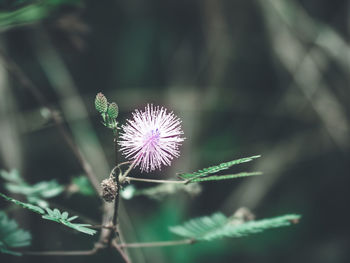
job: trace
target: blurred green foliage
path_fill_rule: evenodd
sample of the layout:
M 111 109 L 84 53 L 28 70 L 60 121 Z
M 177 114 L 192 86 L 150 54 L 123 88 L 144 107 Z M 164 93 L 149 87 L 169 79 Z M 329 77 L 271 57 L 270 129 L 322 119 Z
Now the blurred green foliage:
M 33 185 L 27 184 L 21 177 L 17 170 L 12 170 L 8 172 L 4 170 L 0 170 L 0 176 L 7 181 L 4 185 L 6 189 L 12 193 L 25 195 L 28 201 L 33 204 L 36 204 L 42 207 L 47 207 L 48 203 L 43 199 L 47 199 L 55 197 L 59 195 L 64 191 L 64 187 L 55 180 L 47 181 L 42 181 Z
M 170 231 L 178 235 L 196 240 L 212 240 L 227 237 L 231 237 L 235 238 L 245 236 L 262 232 L 267 229 L 288 226 L 299 221 L 301 215 L 286 215 L 273 218 L 243 222 L 234 218 L 228 218 L 221 213 L 212 214 L 214 215 L 192 219 L 182 225 L 170 227 Z
M 81 0 L 22 0 L 10 1 L 4 0 L 0 2 L 0 31 L 4 31 L 13 27 L 22 26 L 30 24 L 37 22 L 46 18 L 54 11 L 58 8 L 63 5 L 74 5 L 78 4 Z
M 89 181 L 87 177 L 83 175 L 75 177 L 72 178 L 72 182 L 75 187 L 77 187 L 77 190 L 73 189 L 72 188 L 72 192 L 76 192 L 76 191 L 86 196 L 93 196 L 96 194 Z
M 27 231 L 19 228 L 17 222 L 14 220 L 9 219 L 4 211 L 0 211 L 0 252 L 9 254 L 14 255 L 21 255 L 21 253 L 13 251 L 10 249 L 28 246 L 31 244 L 31 234 Z

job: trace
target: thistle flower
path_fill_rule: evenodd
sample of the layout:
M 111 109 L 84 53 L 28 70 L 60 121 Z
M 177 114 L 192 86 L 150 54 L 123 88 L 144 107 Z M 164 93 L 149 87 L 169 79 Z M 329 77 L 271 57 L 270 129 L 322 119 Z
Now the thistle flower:
M 184 139 L 180 136 L 184 133 L 181 129 L 181 120 L 172 113 L 167 113 L 166 109 L 162 107 L 150 105 L 148 104 L 145 108 L 144 112 L 137 110 L 133 113 L 133 120 L 127 120 L 127 124 L 122 126 L 122 130 L 119 143 L 120 144 L 122 153 L 129 159 L 133 161 L 135 166 L 140 165 L 140 170 L 148 172 L 157 169 L 161 170 L 161 165 L 170 165 L 173 157 L 179 157 L 179 152 L 178 147 Z

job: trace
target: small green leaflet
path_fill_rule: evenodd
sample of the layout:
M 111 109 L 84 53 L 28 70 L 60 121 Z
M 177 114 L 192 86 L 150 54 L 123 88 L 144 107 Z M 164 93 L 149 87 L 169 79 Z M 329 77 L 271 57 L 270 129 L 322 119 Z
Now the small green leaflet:
M 301 216 L 296 214 L 291 214 L 272 218 L 243 222 L 238 224 L 225 216 L 223 213 L 215 213 L 214 215 L 192 219 L 181 225 L 170 227 L 170 231 L 176 234 L 187 238 L 191 238 L 197 240 L 211 240 L 225 237 L 229 237 L 233 238 L 245 236 L 261 232 L 268 229 L 281 227 L 290 225 L 298 222 Z
M 7 200 L 23 207 L 24 208 L 28 209 L 36 213 L 41 214 L 43 219 L 54 221 L 76 230 L 83 233 L 91 235 L 95 235 L 96 231 L 87 227 L 92 226 L 88 224 L 71 223 L 73 222 L 70 222 L 77 218 L 77 216 L 68 217 L 68 213 L 66 212 L 61 213 L 58 209 L 51 210 L 50 208 L 46 208 L 45 207 L 46 211 L 43 209 L 41 207 L 19 201 L 0 193 L 0 196 Z
M 1 211 L 0 212 L 0 252 L 5 253 L 7 253 L 13 255 L 22 255 L 18 252 L 12 251 L 11 248 L 22 247 L 29 246 L 31 243 L 31 235 L 28 231 L 18 228 L 18 225 L 15 220 L 12 220 L 8 218 L 5 212 Z
M 94 235 L 96 232 L 95 230 L 91 229 L 88 228 L 89 224 L 82 224 L 74 223 L 70 222 L 77 218 L 77 216 L 70 217 L 69 219 L 68 214 L 69 213 L 65 212 L 61 213 L 58 209 L 51 210 L 50 208 L 46 208 L 47 214 L 42 216 L 45 219 L 55 221 L 55 222 L 63 224 L 80 232 L 82 232 L 90 235 Z
M 185 173 L 179 174 L 179 178 L 180 177 L 185 180 L 188 180 L 188 182 L 198 182 L 214 180 L 223 180 L 236 178 L 246 176 L 257 175 L 262 173 L 259 172 L 247 173 L 242 173 L 226 175 L 210 175 L 220 171 L 228 169 L 233 166 L 236 165 L 243 163 L 249 162 L 262 156 L 260 155 L 255 155 L 257 156 L 253 156 L 239 159 L 219 164 L 220 165 L 213 166 L 191 173 Z

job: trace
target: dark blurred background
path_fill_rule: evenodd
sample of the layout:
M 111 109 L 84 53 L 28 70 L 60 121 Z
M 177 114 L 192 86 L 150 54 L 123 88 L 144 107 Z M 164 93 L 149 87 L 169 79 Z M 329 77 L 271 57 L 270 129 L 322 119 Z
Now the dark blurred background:
M 0 168 L 9 170 L 16 167 L 30 183 L 56 178 L 60 183 L 67 184 L 72 176 L 83 174 L 81 166 L 52 121 L 47 121 L 47 105 L 55 109 L 100 180 L 107 177 L 114 161 L 113 138 L 111 132 L 102 126 L 93 104 L 96 93 L 103 92 L 109 99 L 118 103 L 120 110 L 119 122 L 123 123 L 135 108 L 142 109 L 148 102 L 165 106 L 181 118 L 186 139 L 181 149 L 181 155 L 170 167 L 148 176 L 152 178 L 174 178 L 176 172 L 187 172 L 237 158 L 260 154 L 261 158 L 240 168 L 246 171 L 264 171 L 264 176 L 202 184 L 202 192 L 194 198 L 183 192 L 165 197 L 159 202 L 142 197 L 122 201 L 121 223 L 127 242 L 169 240 L 177 238 L 168 231 L 168 226 L 178 224 L 188 219 L 221 211 L 229 216 L 241 206 L 249 207 L 259 219 L 289 213 L 300 213 L 303 217 L 299 224 L 288 228 L 278 229 L 239 239 L 228 239 L 186 246 L 129 250 L 134 262 L 264 262 L 315 262 L 319 263 L 350 262 L 349 198 L 347 192 L 349 187 L 350 105 L 350 84 L 349 1 L 303 0 L 296 1 L 270 0 L 141 1 L 66 1 L 0 1 Z M 74 233 L 37 217 L 26 211 L 19 210 L 11 213 L 23 228 L 30 229 L 33 235 L 31 250 L 89 249 L 97 238 Z M 105 252 L 89 257 L 16 257 L 0 254 L 0 262 L 123 262 L 116 252 Z M 55 202 L 100 222 L 101 213 L 98 197 L 59 197 Z M 40 95 L 36 95 L 24 79 L 28 78 Z M 22 74 L 12 74 L 14 65 Z M 136 169 L 131 175 L 140 176 Z M 138 182 L 137 187 L 149 186 Z M 0 200 L 1 207 L 7 205 Z

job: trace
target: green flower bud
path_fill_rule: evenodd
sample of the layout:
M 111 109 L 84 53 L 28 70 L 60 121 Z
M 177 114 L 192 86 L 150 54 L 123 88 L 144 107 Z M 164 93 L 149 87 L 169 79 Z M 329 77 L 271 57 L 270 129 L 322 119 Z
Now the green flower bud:
M 112 119 L 116 119 L 118 115 L 118 107 L 116 103 L 114 101 L 113 103 L 109 104 L 107 112 L 108 116 Z
M 97 111 L 101 113 L 105 113 L 107 111 L 108 103 L 106 98 L 101 92 L 97 94 L 95 100 L 95 107 Z

